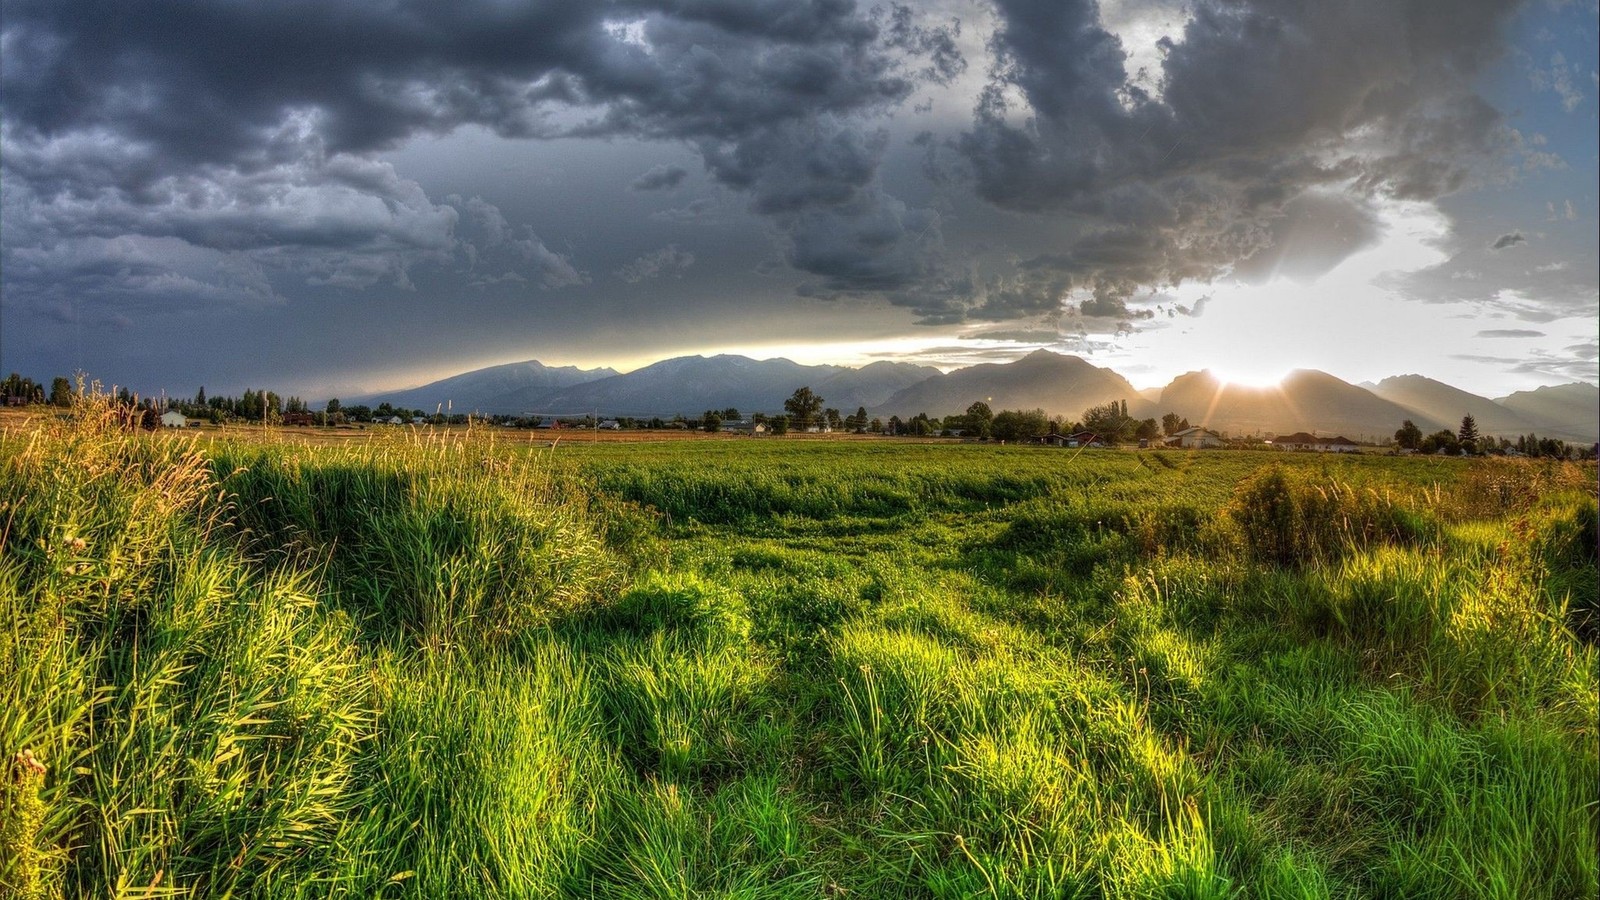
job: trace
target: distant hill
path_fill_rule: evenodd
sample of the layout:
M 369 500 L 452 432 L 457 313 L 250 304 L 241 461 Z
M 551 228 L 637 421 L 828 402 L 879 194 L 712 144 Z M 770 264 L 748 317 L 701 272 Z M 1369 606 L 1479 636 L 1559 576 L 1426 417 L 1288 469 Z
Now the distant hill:
M 935 369 L 904 363 L 878 362 L 859 369 L 840 366 L 805 366 L 786 359 L 757 360 L 737 355 L 720 355 L 711 357 L 695 356 L 671 358 L 631 372 L 579 385 L 548 395 L 528 411 L 564 414 L 594 409 L 610 415 L 696 415 L 707 409 L 737 408 L 743 412 L 781 412 L 783 402 L 798 388 L 807 386 L 824 399 L 825 406 L 849 413 L 862 406 L 874 406 L 905 386 L 938 373 Z
M 549 393 L 571 386 L 616 375 L 616 371 L 610 368 L 582 369 L 572 366 L 552 367 L 533 360 L 474 370 L 411 389 L 379 393 L 345 400 L 345 405 L 389 403 L 397 408 L 420 409 L 430 413 L 443 405 L 457 412 L 518 413 Z
M 1223 383 L 1208 371 L 1188 373 L 1175 379 L 1162 391 L 1159 412 L 1174 412 L 1192 423 L 1234 435 L 1257 434 L 1284 434 L 1303 431 L 1329 436 L 1336 433 L 1355 440 L 1382 440 L 1390 438 L 1405 419 L 1410 418 L 1425 429 L 1444 427 L 1432 420 L 1416 422 L 1418 414 L 1356 385 L 1317 370 L 1294 370 L 1276 387 L 1257 388 Z
M 1497 400 L 1500 405 L 1538 423 L 1537 433 L 1569 440 L 1592 442 L 1600 439 L 1600 387 L 1582 382 L 1541 387 L 1531 391 L 1517 392 Z
M 1512 436 L 1540 430 L 1534 421 L 1495 401 L 1420 375 L 1411 374 L 1386 378 L 1369 389 L 1375 394 L 1414 412 L 1413 421 L 1427 432 L 1441 428 L 1458 429 L 1464 416 L 1472 415 L 1480 434 L 1495 436 Z
M 550 367 L 533 360 L 474 370 L 412 389 L 345 398 L 346 405 L 390 403 L 398 407 L 430 411 L 445 405 L 457 412 L 528 414 L 575 414 L 597 411 L 604 416 L 669 416 L 736 407 L 743 412 L 777 412 L 796 388 L 807 386 L 844 414 L 863 406 L 877 415 L 957 415 L 979 399 L 997 410 L 1042 408 L 1052 414 L 1077 420 L 1088 407 L 1123 400 L 1137 419 L 1173 412 L 1195 423 L 1236 435 L 1303 432 L 1387 441 L 1407 418 L 1426 431 L 1458 428 L 1463 415 L 1474 415 L 1481 433 L 1509 437 L 1530 432 L 1585 443 L 1600 439 L 1600 388 L 1587 382 L 1545 387 L 1493 400 L 1420 375 L 1393 376 L 1375 384 L 1353 385 L 1321 371 L 1295 370 L 1277 387 L 1257 388 L 1223 384 L 1208 372 L 1188 372 L 1161 389 L 1135 390 L 1120 374 L 1073 356 L 1038 350 L 1010 363 L 981 364 L 943 373 L 931 367 L 883 360 L 860 368 L 800 364 L 787 359 L 757 360 L 737 355 L 676 357 L 622 375 L 609 368 Z
M 940 373 L 936 368 L 898 362 L 878 361 L 858 369 L 847 368 L 809 386 L 826 400 L 826 406 L 840 409 L 848 415 L 859 407 L 876 408 L 900 391 Z
M 1153 406 L 1120 375 L 1108 369 L 1097 367 L 1078 357 L 1039 350 L 1011 363 L 977 365 L 932 376 L 903 390 L 883 402 L 875 411 L 904 416 L 925 412 L 938 417 L 964 412 L 974 401 L 986 401 L 993 410 L 1043 408 L 1047 413 L 1076 419 L 1089 407 L 1114 401 L 1127 401 L 1130 415 L 1141 418 L 1153 415 Z

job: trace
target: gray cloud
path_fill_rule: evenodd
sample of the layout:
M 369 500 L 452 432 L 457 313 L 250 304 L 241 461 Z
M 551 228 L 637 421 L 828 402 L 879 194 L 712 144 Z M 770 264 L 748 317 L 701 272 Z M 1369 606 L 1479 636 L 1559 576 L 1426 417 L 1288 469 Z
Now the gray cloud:
M 1475 337 L 1484 338 L 1532 338 L 1545 336 L 1545 332 L 1527 329 L 1490 329 L 1477 332 Z
M 641 256 L 619 268 L 615 274 L 623 281 L 632 284 L 668 275 L 676 277 L 693 265 L 695 258 L 693 254 L 682 250 L 675 245 L 669 245 Z
M 1500 251 L 1521 244 L 1527 243 L 1525 236 L 1519 231 L 1505 233 L 1498 236 L 1490 246 L 1491 251 Z
M 716 206 L 715 202 L 708 198 L 699 198 L 689 202 L 685 206 L 661 210 L 651 214 L 650 218 L 657 221 L 682 223 L 704 219 L 712 213 Z
M 413 266 L 454 259 L 456 213 L 370 158 L 410 138 L 475 125 L 507 138 L 626 137 L 687 142 L 700 150 L 715 181 L 751 196 L 752 207 L 775 222 L 791 263 L 841 292 L 875 291 L 911 283 L 929 272 L 938 244 L 937 216 L 905 207 L 877 183 L 882 141 L 860 123 L 906 100 L 918 82 L 947 80 L 964 65 L 946 26 L 926 25 L 907 7 L 872 15 L 843 0 L 633 0 L 506 6 L 488 1 L 409 7 L 404 14 L 352 0 L 282 5 L 134 2 L 101 9 L 86 2 L 18 2 L 6 5 L 3 152 L 8 227 L 6 251 L 87 237 L 171 237 L 203 250 L 256 254 L 255 263 L 313 285 L 357 287 L 384 282 L 406 288 Z M 551 287 L 582 282 L 581 273 L 535 238 L 520 239 L 530 279 Z M 634 182 L 640 190 L 675 187 L 688 173 L 665 165 Z M 34 292 L 34 284 L 10 280 L 13 292 Z
M 527 225 L 513 226 L 497 206 L 477 197 L 463 201 L 458 195 L 450 195 L 445 201 L 460 212 L 460 223 L 455 233 L 456 245 L 472 277 L 469 283 L 478 287 L 510 282 L 525 283 L 532 281 L 545 289 L 557 289 L 587 283 L 590 278 L 575 267 L 568 257 L 554 251 Z M 503 269 L 500 275 L 481 275 L 480 268 Z
M 682 166 L 661 164 L 653 167 L 641 175 L 630 184 L 630 189 L 636 191 L 648 191 L 677 188 L 689 173 Z
M 1287 267 L 1312 278 L 1374 239 L 1370 202 L 1381 198 L 1434 199 L 1494 173 L 1494 163 L 1519 146 L 1494 109 L 1463 86 L 1501 49 L 1501 29 L 1514 0 L 1478 0 L 1437 8 L 1436 0 L 1334 6 L 1274 0 L 1200 0 L 1180 33 L 1162 42 L 1159 79 L 1127 72 L 1127 49 L 1105 26 L 1093 0 L 997 0 L 996 60 L 970 129 L 956 143 L 981 196 L 1004 209 L 1067 212 L 1091 224 L 1078 246 L 1055 256 L 1077 287 L 1126 293 L 1131 287 L 1213 278 L 1234 270 L 1247 279 Z M 1325 231 L 1348 226 L 1348 234 L 1319 234 L 1295 247 L 1295 233 L 1314 234 L 1319 223 Z
M 1451 358 L 1496 366 L 1509 374 L 1533 376 L 1550 383 L 1581 381 L 1595 383 L 1600 372 L 1596 365 L 1595 347 L 1591 344 L 1582 344 L 1566 348 L 1560 353 L 1537 350 L 1532 351 L 1531 358 L 1468 354 L 1454 354 Z

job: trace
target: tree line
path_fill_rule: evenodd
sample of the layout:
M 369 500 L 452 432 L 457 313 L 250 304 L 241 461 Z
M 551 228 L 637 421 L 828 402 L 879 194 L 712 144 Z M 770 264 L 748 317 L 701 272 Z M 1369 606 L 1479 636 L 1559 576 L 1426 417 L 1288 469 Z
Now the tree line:
M 1563 440 L 1551 437 L 1541 437 L 1534 433 L 1520 434 L 1514 439 L 1481 435 L 1474 416 L 1469 414 L 1464 416 L 1458 430 L 1443 429 L 1427 435 L 1411 419 L 1406 419 L 1394 435 L 1394 442 L 1397 449 L 1427 454 L 1463 455 L 1467 456 L 1516 454 L 1529 457 L 1561 459 L 1570 458 L 1586 459 L 1594 456 L 1594 448 L 1568 444 Z

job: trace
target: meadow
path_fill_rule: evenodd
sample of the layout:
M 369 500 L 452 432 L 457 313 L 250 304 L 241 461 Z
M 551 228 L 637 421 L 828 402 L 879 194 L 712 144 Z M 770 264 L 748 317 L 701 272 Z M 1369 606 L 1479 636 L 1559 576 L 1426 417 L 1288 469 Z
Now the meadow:
M 0 440 L 0 589 L 0 897 L 590 897 L 1575 898 L 1596 896 L 1600 768 L 1595 469 L 1568 463 L 1237 452 L 1089 451 L 877 440 L 510 444 L 494 435 L 409 433 L 322 447 L 266 436 L 222 440 L 127 434 L 110 407 L 85 402 L 70 420 L 8 430 Z

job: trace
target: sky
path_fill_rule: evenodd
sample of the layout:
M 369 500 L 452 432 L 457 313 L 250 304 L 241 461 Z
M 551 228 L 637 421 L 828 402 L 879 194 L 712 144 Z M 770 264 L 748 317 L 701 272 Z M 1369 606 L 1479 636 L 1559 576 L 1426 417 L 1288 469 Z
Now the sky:
M 250 386 L 316 398 L 414 385 L 474 368 L 519 360 L 626 370 L 672 355 L 726 353 L 856 365 L 887 358 L 949 367 L 1014 359 L 1040 347 L 1083 356 L 1146 388 L 1202 367 L 1239 382 L 1266 383 L 1295 368 L 1317 368 L 1353 382 L 1417 372 L 1487 396 L 1597 377 L 1600 283 L 1597 219 L 1597 8 L 1594 0 L 1104 0 L 934 0 L 906 5 L 845 0 L 367 0 L 162 0 L 0 0 L 0 369 L 43 379 L 76 371 L 147 393 L 238 392 Z

